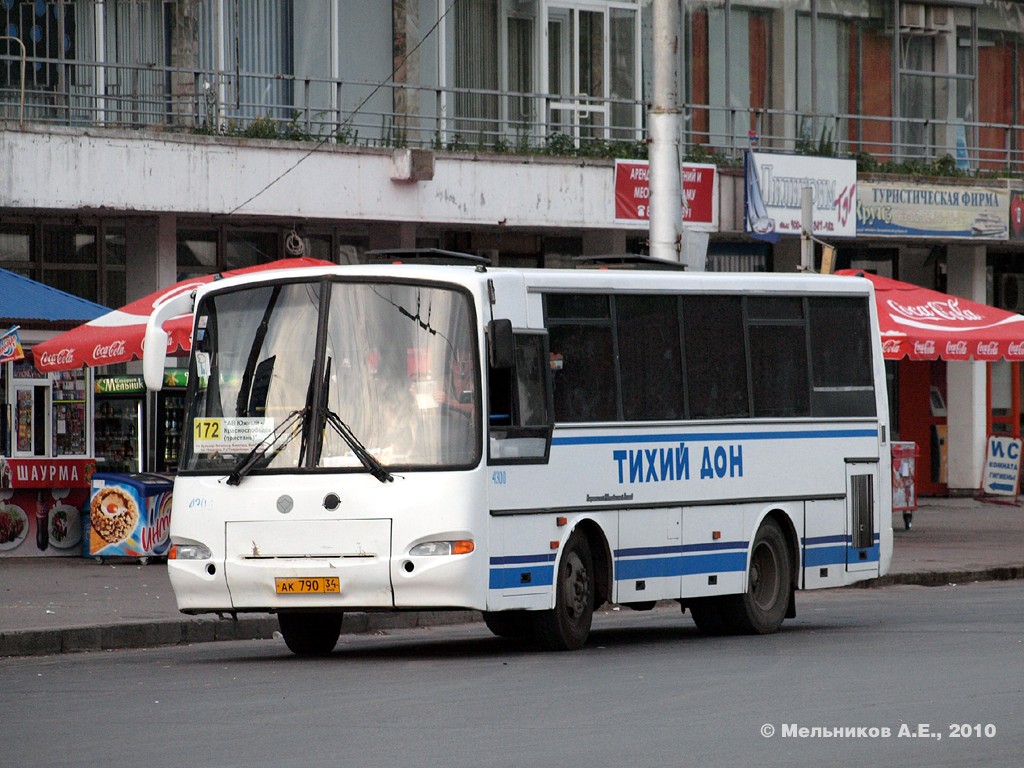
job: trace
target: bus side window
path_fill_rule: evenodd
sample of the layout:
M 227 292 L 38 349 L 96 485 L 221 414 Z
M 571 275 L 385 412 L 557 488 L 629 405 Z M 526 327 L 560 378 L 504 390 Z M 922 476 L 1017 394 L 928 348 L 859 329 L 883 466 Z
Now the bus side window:
M 514 337 L 514 362 L 510 367 L 489 368 L 489 454 L 492 463 L 547 463 L 552 431 L 549 349 L 547 332 L 515 332 Z

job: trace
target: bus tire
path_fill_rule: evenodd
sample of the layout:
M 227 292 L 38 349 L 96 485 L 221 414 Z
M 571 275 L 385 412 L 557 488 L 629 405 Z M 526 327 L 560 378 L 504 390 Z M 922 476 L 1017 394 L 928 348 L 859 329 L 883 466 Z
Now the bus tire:
M 549 650 L 574 650 L 583 646 L 591 628 L 595 602 L 595 579 L 592 554 L 586 537 L 578 532 L 571 534 L 564 548 L 556 573 L 555 584 L 555 606 L 553 610 L 538 612 L 534 619 L 535 639 L 542 648 Z
M 726 612 L 723 603 L 724 598 L 717 597 L 691 599 L 686 606 L 689 610 L 692 618 L 699 631 L 703 634 L 711 636 L 718 636 L 730 633 L 730 628 L 726 620 Z
M 486 626 L 495 636 L 512 639 L 519 639 L 529 636 L 533 630 L 532 616 L 529 612 L 521 610 L 491 612 L 483 611 L 483 619 Z
M 793 571 L 790 553 L 784 534 L 776 521 L 769 518 L 764 521 L 758 530 L 751 551 L 748 573 L 748 587 L 745 593 L 733 596 L 729 599 L 726 620 L 735 634 L 768 634 L 777 631 L 785 618 L 791 600 Z
M 278 612 L 278 620 L 281 633 L 289 650 L 300 656 L 325 656 L 332 652 L 339 639 L 343 616 L 341 612 L 286 612 Z

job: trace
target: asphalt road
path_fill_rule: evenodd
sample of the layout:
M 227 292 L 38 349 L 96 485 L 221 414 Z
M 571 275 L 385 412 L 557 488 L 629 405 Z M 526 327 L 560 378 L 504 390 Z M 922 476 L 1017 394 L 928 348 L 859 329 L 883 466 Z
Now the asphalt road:
M 1019 766 L 1024 749 L 1024 618 L 1021 611 L 1024 581 L 930 587 L 907 586 L 801 593 L 797 617 L 774 636 L 715 639 L 699 636 L 690 620 L 674 610 L 602 612 L 587 647 L 576 653 L 532 653 L 490 636 L 481 624 L 399 630 L 383 635 L 345 635 L 329 659 L 294 658 L 280 641 L 242 641 L 163 648 L 0 660 L 0 709 L 3 713 L 2 763 L 6 766 L 266 766 L 516 766 L 796 766 Z

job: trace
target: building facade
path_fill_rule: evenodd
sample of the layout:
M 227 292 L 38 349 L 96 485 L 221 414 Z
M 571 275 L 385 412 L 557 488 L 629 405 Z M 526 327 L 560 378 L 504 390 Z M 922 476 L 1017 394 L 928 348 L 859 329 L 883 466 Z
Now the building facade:
M 644 165 L 655 52 L 651 0 L 0 0 L 0 267 L 112 307 L 183 277 L 304 254 L 347 264 L 378 248 L 438 247 L 481 254 L 502 266 L 564 266 L 585 255 L 647 251 L 647 221 L 642 213 L 622 211 L 623 170 Z M 685 0 L 675 34 L 683 163 L 714 179 L 698 193 L 711 211 L 689 227 L 707 236 L 706 269 L 793 271 L 801 261 L 799 237 L 760 240 L 747 227 L 742 158 L 754 145 L 759 153 L 855 161 L 857 223 L 852 232 L 829 238 L 839 267 L 855 267 L 1014 309 L 1024 309 L 1024 202 L 1018 202 L 1024 155 L 1024 4 L 1015 0 Z M 989 418 L 1002 419 L 1011 398 L 1010 365 L 938 362 L 893 364 L 893 404 L 902 437 L 922 446 L 922 490 L 976 490 Z M 964 226 L 946 227 L 973 199 L 995 200 Z M 920 395 L 935 388 L 943 405 L 923 410 Z

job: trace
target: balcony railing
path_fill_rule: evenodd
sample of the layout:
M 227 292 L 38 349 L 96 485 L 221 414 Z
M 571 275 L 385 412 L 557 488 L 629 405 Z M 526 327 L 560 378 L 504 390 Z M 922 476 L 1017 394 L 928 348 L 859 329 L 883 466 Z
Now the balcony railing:
M 70 126 L 99 126 L 136 129 L 153 128 L 224 135 L 304 140 L 359 145 L 578 156 L 646 157 L 645 104 L 638 101 L 530 93 L 272 75 L 232 71 L 208 71 L 141 65 L 103 64 L 82 60 L 28 58 L 26 80 L 21 83 L 21 56 L 0 56 L 0 119 Z M 756 132 L 760 149 L 859 158 L 863 165 L 890 169 L 924 163 L 962 174 L 1024 175 L 1024 125 L 852 114 L 824 115 L 778 110 L 745 110 L 705 104 L 684 104 L 682 138 L 687 155 L 709 157 L 715 162 L 738 162 Z

